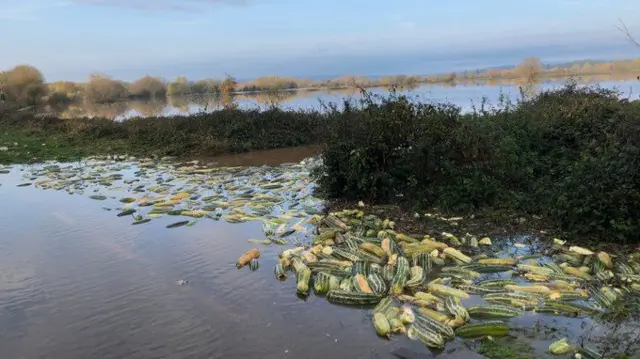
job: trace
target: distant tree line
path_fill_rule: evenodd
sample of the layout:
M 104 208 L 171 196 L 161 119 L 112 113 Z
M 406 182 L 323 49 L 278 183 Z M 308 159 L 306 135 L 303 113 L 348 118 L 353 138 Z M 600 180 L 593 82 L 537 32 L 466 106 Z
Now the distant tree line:
M 521 80 L 536 81 L 545 78 L 553 78 L 602 75 L 621 76 L 635 77 L 640 75 L 640 59 L 620 60 L 605 62 L 583 61 L 576 61 L 564 66 L 545 66 L 537 57 L 529 57 L 513 68 L 501 69 L 491 69 L 471 71 L 466 71 L 458 74 L 454 73 L 449 74 L 449 79 L 453 81 L 482 80 L 496 80 L 500 79 L 507 80 Z M 439 79 L 437 75 L 433 77 L 427 77 L 427 82 L 431 82 Z
M 19 106 L 35 106 L 47 103 L 52 104 L 68 104 L 72 102 L 83 101 L 98 103 L 111 103 L 125 100 L 138 99 L 145 100 L 170 96 L 194 94 L 212 94 L 223 95 L 235 92 L 237 83 L 233 77 L 229 76 L 221 81 L 209 79 L 190 81 L 183 77 L 179 77 L 174 81 L 168 83 L 159 77 L 145 76 L 130 83 L 114 79 L 107 75 L 96 73 L 90 75 L 87 83 L 79 83 L 68 81 L 58 81 L 50 83 L 46 83 L 44 76 L 37 68 L 29 65 L 19 65 L 9 70 L 0 72 L 0 98 L 3 102 Z
M 535 57 L 528 57 L 512 68 L 454 72 L 425 76 L 410 76 L 400 75 L 375 78 L 348 75 L 326 80 L 315 80 L 273 76 L 262 77 L 239 84 L 234 77 L 227 75 L 223 80 L 205 79 L 193 81 L 181 75 L 172 81 L 148 75 L 129 83 L 115 79 L 103 74 L 92 73 L 86 83 L 63 81 L 47 83 L 42 73 L 35 67 L 28 65 L 19 65 L 7 71 L 0 71 L 0 101 L 18 106 L 34 106 L 45 103 L 56 104 L 66 104 L 79 101 L 99 103 L 109 103 L 132 99 L 148 99 L 197 94 L 213 94 L 228 99 L 236 92 L 269 92 L 299 89 L 335 89 L 381 87 L 413 88 L 422 83 L 439 84 L 451 84 L 470 81 L 516 80 L 529 83 L 538 81 L 543 78 L 599 75 L 637 76 L 640 72 L 640 59 L 599 62 L 579 61 L 563 66 L 548 67 Z
M 239 84 L 238 91 L 243 92 L 257 92 L 279 90 L 308 89 L 332 89 L 355 88 L 363 88 L 387 86 L 402 87 L 415 87 L 421 82 L 421 78 L 416 76 L 395 75 L 378 78 L 371 78 L 360 76 L 345 75 L 337 78 L 319 81 L 315 81 L 307 79 L 299 79 L 287 77 L 279 77 L 275 76 L 263 77 L 244 83 Z

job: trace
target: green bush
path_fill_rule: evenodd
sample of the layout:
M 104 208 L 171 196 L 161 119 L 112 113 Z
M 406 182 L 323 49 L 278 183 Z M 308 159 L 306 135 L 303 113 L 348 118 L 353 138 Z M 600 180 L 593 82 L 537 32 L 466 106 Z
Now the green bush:
M 107 141 L 126 144 L 126 149 L 130 154 L 143 155 L 208 156 L 231 153 L 315 144 L 320 142 L 324 135 L 325 117 L 316 112 L 296 112 L 273 109 L 268 111 L 248 110 L 223 110 L 210 113 L 201 113 L 188 116 L 133 118 L 118 122 L 113 120 L 96 118 L 83 118 L 63 119 L 55 117 L 36 118 L 31 114 L 17 114 L 10 116 L 0 117 L 0 127 L 13 129 L 25 133 L 46 134 L 47 136 L 60 138 L 71 143 L 90 143 L 95 140 Z
M 320 187 L 328 196 L 381 203 L 400 202 L 424 208 L 434 206 L 453 211 L 471 211 L 479 209 L 509 209 L 547 215 L 566 231 L 585 236 L 607 236 L 619 241 L 637 240 L 640 227 L 640 105 L 619 98 L 615 92 L 594 88 L 580 88 L 569 84 L 563 89 L 542 93 L 531 99 L 495 110 L 480 110 L 466 115 L 453 105 L 417 103 L 396 94 L 380 99 L 367 96 L 360 104 L 346 103 L 344 112 L 333 107 L 328 116 L 333 120 L 323 157 L 324 165 L 317 174 Z

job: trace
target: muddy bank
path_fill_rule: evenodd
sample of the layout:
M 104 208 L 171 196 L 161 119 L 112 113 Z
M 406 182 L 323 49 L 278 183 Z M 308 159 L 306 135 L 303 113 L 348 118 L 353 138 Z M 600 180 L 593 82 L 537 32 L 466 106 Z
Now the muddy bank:
M 388 218 L 394 221 L 399 231 L 412 234 L 421 237 L 426 234 L 433 236 L 438 235 L 442 232 L 448 232 L 460 236 L 470 233 L 480 237 L 487 236 L 493 238 L 517 238 L 548 239 L 559 238 L 577 241 L 587 246 L 612 253 L 628 253 L 640 249 L 640 245 L 615 243 L 591 238 L 575 237 L 565 234 L 549 219 L 542 216 L 510 211 L 480 211 L 474 214 L 456 213 L 444 213 L 436 208 L 418 211 L 410 207 L 396 204 L 380 205 L 372 205 L 364 203 L 364 207 L 359 206 L 359 201 L 335 200 L 327 200 L 325 209 L 326 213 L 358 208 L 382 218 Z
M 472 233 L 476 235 L 493 237 L 498 236 L 502 237 L 519 236 L 550 236 L 558 233 L 550 222 L 540 216 L 504 211 L 479 212 L 475 214 L 458 214 L 444 213 L 435 208 L 417 211 L 409 207 L 396 204 L 382 205 L 372 205 L 364 203 L 361 207 L 357 201 L 329 200 L 326 205 L 327 212 L 340 211 L 346 209 L 360 208 L 367 213 L 374 214 L 381 218 L 388 218 L 395 221 L 398 229 L 405 233 L 418 234 L 422 235 L 427 234 L 434 235 L 444 231 L 456 234 Z

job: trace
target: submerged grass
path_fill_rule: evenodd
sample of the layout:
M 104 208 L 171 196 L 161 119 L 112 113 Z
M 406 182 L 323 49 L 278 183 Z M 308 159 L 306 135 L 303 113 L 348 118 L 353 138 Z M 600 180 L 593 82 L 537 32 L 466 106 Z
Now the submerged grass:
M 506 339 L 502 338 L 492 340 L 488 339 L 483 340 L 477 351 L 480 354 L 490 359 L 531 359 L 540 358 L 534 354 L 533 348 L 527 343 L 510 338 Z

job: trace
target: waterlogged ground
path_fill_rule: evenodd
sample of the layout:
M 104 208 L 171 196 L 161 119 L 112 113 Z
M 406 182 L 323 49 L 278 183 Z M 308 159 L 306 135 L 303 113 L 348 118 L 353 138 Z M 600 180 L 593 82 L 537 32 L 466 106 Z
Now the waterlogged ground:
M 293 273 L 286 282 L 276 281 L 273 271 L 280 251 L 311 242 L 314 226 L 307 220 L 322 209 L 322 202 L 312 196 L 313 185 L 307 174 L 312 161 L 299 162 L 310 153 L 295 149 L 283 159 L 296 164 L 277 166 L 273 153 L 217 158 L 218 165 L 203 161 L 196 163 L 135 159 L 91 160 L 79 163 L 5 167 L 0 170 L 0 344 L 3 358 L 328 358 L 444 357 L 478 348 L 480 342 L 456 340 L 437 353 L 399 333 L 386 341 L 377 336 L 370 321 L 370 309 L 333 305 L 311 291 L 309 298 L 298 297 Z M 546 357 L 548 344 L 566 335 L 573 344 L 593 332 L 595 337 L 605 334 L 604 326 L 590 331 L 592 320 L 529 312 L 508 321 L 520 353 L 535 357 Z M 549 246 L 524 237 L 493 240 L 494 246 L 481 249 L 499 252 L 505 257 L 541 253 Z M 260 249 L 259 270 L 237 269 L 234 261 L 251 247 Z M 247 239 L 264 240 L 271 232 L 288 243 L 264 245 Z M 465 308 L 484 302 L 478 295 L 462 301 Z M 511 274 L 484 275 L 482 280 Z M 274 156 L 281 158 L 286 154 L 279 152 Z M 257 165 L 253 167 L 219 167 Z

